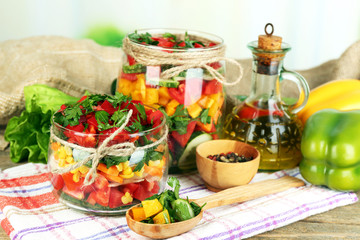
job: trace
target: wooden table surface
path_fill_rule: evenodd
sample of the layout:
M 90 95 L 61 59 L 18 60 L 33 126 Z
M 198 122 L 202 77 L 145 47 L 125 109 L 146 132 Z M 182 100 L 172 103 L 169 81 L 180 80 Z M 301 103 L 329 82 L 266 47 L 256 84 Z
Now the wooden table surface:
M 360 239 L 360 202 L 357 203 L 338 208 L 324 213 L 312 216 L 305 219 L 278 229 L 258 235 L 249 239 L 293 239 L 307 239 L 311 240 L 322 239 Z M 9 156 L 9 149 L 5 151 L 0 151 L 0 169 L 4 169 L 20 165 L 11 162 Z M 0 228 L 0 240 L 10 239 L 6 234 L 2 228 Z M 360 197 L 360 191 L 356 194 Z

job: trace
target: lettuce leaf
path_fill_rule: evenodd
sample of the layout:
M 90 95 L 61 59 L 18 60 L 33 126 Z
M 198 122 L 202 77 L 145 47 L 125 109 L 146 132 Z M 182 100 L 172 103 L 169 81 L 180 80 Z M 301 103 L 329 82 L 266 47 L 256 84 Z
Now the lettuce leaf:
M 56 111 L 60 108 L 62 104 L 69 103 L 74 103 L 79 99 L 66 94 L 57 89 L 44 85 L 36 84 L 24 88 L 25 102 L 26 107 L 20 116 L 16 116 L 10 119 L 6 127 L 4 136 L 6 141 L 10 142 L 10 157 L 13 162 L 28 161 L 38 163 L 46 163 L 47 161 L 48 149 L 50 134 L 51 119 L 55 111 Z

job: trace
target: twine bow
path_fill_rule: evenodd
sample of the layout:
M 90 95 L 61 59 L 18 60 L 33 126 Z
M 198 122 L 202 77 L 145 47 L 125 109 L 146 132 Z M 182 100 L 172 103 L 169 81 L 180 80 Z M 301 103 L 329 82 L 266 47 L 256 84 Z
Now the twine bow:
M 123 41 L 123 47 L 124 52 L 130 55 L 140 64 L 147 66 L 156 66 L 165 64 L 169 65 L 173 65 L 175 66 L 161 73 L 160 78 L 167 79 L 176 76 L 183 71 L 192 68 L 205 68 L 216 80 L 225 85 L 235 85 L 241 80 L 243 73 L 243 68 L 236 60 L 224 57 L 225 53 L 225 47 L 221 46 L 217 48 L 213 48 L 205 49 L 202 51 L 190 49 L 186 51 L 179 51 L 171 52 L 159 50 L 159 47 L 149 46 L 139 44 L 132 42 L 127 36 Z M 219 61 L 224 61 L 233 64 L 238 68 L 239 72 L 237 79 L 233 82 L 227 82 L 224 76 L 208 64 Z
M 84 186 L 89 185 L 93 183 L 95 179 L 96 175 L 96 170 L 100 160 L 108 155 L 117 156 L 129 156 L 133 154 L 136 150 L 143 150 L 151 148 L 158 145 L 166 139 L 168 134 L 168 128 L 166 124 L 164 134 L 156 141 L 150 144 L 140 147 L 136 147 L 133 142 L 126 142 L 115 144 L 111 146 L 107 146 L 110 141 L 111 141 L 125 128 L 129 121 L 133 111 L 130 109 L 128 113 L 124 123 L 115 131 L 111 135 L 105 139 L 101 145 L 96 148 L 89 148 L 80 146 L 76 144 L 70 143 L 56 136 L 53 131 L 53 125 L 50 130 L 51 138 L 65 146 L 83 151 L 90 153 L 90 155 L 78 162 L 74 164 L 64 168 L 60 168 L 52 169 L 52 172 L 60 174 L 68 172 L 78 168 L 92 160 L 92 166 L 89 171 L 86 175 L 84 181 Z

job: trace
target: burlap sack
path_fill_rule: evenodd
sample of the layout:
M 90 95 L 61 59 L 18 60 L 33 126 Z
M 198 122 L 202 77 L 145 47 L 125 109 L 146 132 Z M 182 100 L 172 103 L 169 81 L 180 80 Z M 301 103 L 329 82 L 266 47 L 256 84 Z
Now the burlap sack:
M 78 40 L 54 36 L 41 36 L 24 39 L 7 41 L 0 44 L 0 125 L 5 125 L 12 116 L 19 114 L 24 107 L 23 92 L 23 86 L 38 83 L 43 83 L 61 90 L 68 94 L 75 96 L 81 96 L 85 90 L 96 93 L 109 93 L 111 82 L 117 77 L 122 57 L 122 50 L 118 48 L 101 46 L 90 40 Z M 308 81 L 310 89 L 330 80 L 350 78 L 360 79 L 360 40 L 348 48 L 339 59 L 329 61 L 317 67 L 303 71 L 299 71 Z M 244 76 L 239 85 L 226 89 L 229 96 L 236 94 L 241 94 L 245 95 L 249 93 L 251 77 L 251 59 L 239 60 L 244 69 Z M 298 91 L 294 84 L 284 82 L 282 87 L 288 93 L 296 95 Z M 233 75 L 233 69 L 227 69 L 227 76 Z

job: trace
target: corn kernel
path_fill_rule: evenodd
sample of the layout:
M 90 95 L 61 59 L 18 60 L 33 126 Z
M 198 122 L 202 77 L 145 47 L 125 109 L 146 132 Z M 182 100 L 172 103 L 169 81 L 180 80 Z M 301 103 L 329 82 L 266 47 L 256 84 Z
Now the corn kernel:
M 65 159 L 59 159 L 58 165 L 61 167 L 65 167 L 66 165 Z
M 65 159 L 68 164 L 69 162 L 69 164 L 74 162 L 74 161 L 73 157 L 69 156 L 67 157 L 65 158 L 67 159 Z
M 79 170 L 81 174 L 85 174 L 88 173 L 89 169 L 87 166 L 83 165 L 79 167 Z
M 80 178 L 81 175 L 79 171 L 77 171 L 73 176 L 73 181 L 75 182 L 79 182 Z
M 124 162 L 122 163 L 123 167 L 123 169 L 125 169 L 129 167 L 129 161 Z
M 121 200 L 123 204 L 127 204 L 132 202 L 133 200 L 133 199 L 130 193 L 128 192 L 126 192 L 124 196 L 122 196 Z
M 128 175 L 132 173 L 133 172 L 131 168 L 132 167 L 128 167 L 124 169 L 122 173 L 124 175 Z
M 59 156 L 58 154 L 59 159 L 65 159 L 66 157 L 66 153 L 64 149 L 64 147 L 60 147 L 59 152 Z
M 118 163 L 120 164 L 116 165 L 117 170 L 120 172 L 123 170 L 123 166 L 122 163 Z
M 72 149 L 70 147 L 66 146 L 64 148 L 66 155 L 71 156 L 72 156 Z

